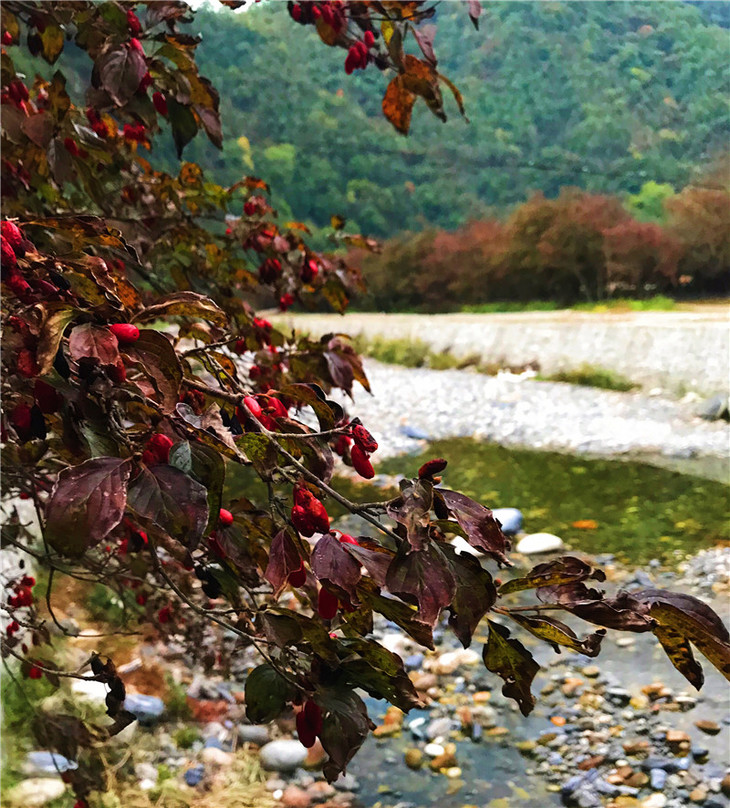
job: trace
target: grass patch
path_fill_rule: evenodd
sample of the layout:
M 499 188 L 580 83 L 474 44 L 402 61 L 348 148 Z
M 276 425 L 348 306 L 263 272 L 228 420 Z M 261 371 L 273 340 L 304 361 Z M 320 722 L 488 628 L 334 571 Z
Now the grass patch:
M 541 300 L 524 302 L 514 301 L 498 301 L 462 306 L 461 311 L 465 313 L 512 313 L 536 311 L 554 311 L 563 308 L 556 301 L 542 301 Z
M 667 311 L 675 309 L 677 305 L 676 301 L 663 295 L 657 295 L 651 298 L 643 299 L 620 298 L 599 302 L 601 303 L 581 303 L 571 306 L 574 310 L 595 312 L 597 313 L 609 311 Z
M 581 386 L 585 386 L 609 390 L 624 392 L 635 389 L 639 386 L 622 375 L 606 369 L 589 365 L 584 365 L 574 370 L 562 371 L 548 375 L 537 375 L 536 380 L 543 381 L 562 382 Z
M 418 368 L 425 367 L 436 370 L 461 369 L 475 365 L 479 362 L 479 357 L 475 355 L 463 358 L 454 356 L 450 351 L 436 352 L 423 340 L 406 338 L 390 339 L 379 336 L 369 338 L 361 334 L 353 339 L 353 346 L 359 353 L 386 364 L 392 364 L 412 368 Z

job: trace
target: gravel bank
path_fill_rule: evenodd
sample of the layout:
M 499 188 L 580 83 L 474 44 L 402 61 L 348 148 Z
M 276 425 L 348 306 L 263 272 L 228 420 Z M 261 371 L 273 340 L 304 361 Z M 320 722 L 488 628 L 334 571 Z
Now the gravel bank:
M 343 402 L 352 416 L 359 416 L 380 442 L 376 460 L 418 450 L 423 440 L 467 436 L 508 445 L 603 455 L 649 453 L 680 458 L 708 456 L 730 460 L 730 426 L 723 422 L 707 422 L 693 415 L 696 405 L 635 393 L 620 393 L 558 383 L 538 382 L 523 375 L 502 374 L 492 377 L 461 370 L 436 371 L 383 365 L 372 360 L 365 360 L 365 368 L 371 383 L 373 396 L 356 385 L 353 402 Z

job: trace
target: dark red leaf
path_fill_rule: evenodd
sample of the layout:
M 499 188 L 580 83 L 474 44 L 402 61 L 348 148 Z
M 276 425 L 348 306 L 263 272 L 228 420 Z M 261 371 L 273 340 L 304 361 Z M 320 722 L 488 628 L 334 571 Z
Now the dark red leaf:
M 506 697 L 514 699 L 518 704 L 523 715 L 527 716 L 533 709 L 535 701 L 530 689 L 533 680 L 540 667 L 520 642 L 510 637 L 510 632 L 506 627 L 490 621 L 488 641 L 483 650 L 483 660 L 487 669 L 501 677 L 504 681 L 502 692 Z
M 45 539 L 50 546 L 63 555 L 75 557 L 81 556 L 87 548 L 103 540 L 121 521 L 127 501 L 127 485 L 131 470 L 131 460 L 112 457 L 99 457 L 85 462 L 80 465 L 62 470 L 46 507 Z
M 494 518 L 491 511 L 468 497 L 464 495 L 447 489 L 437 489 L 447 506 L 466 533 L 469 543 L 474 547 L 493 557 L 500 564 L 511 565 L 505 554 L 511 546 L 501 530 L 499 524 Z
M 352 557 L 341 543 L 330 533 L 325 533 L 317 542 L 311 556 L 311 567 L 313 572 L 322 583 L 330 585 L 345 592 L 351 599 L 356 597 L 356 586 L 361 577 L 360 564 Z
M 115 365 L 119 359 L 118 342 L 116 338 L 109 328 L 86 323 L 72 329 L 69 339 L 69 353 L 73 360 L 78 361 L 83 358 L 97 359 L 101 365 Z
M 386 585 L 389 591 L 418 607 L 418 616 L 423 622 L 434 625 L 439 616 L 441 609 L 451 603 L 456 589 L 456 584 L 445 558 L 434 545 L 428 545 L 423 549 L 399 555 L 391 562 L 386 578 Z
M 289 575 L 301 567 L 302 559 L 294 542 L 287 530 L 282 529 L 274 537 L 271 544 L 268 563 L 264 576 L 274 589 L 274 596 L 278 595 L 287 583 Z

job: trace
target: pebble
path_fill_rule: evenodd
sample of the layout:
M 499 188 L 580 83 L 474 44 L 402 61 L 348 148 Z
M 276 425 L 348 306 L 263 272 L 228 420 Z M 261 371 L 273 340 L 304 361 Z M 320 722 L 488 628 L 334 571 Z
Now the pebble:
M 433 743 L 428 743 L 424 748 L 424 753 L 428 756 L 434 758 L 441 756 L 445 753 L 445 749 L 441 744 Z
M 240 743 L 252 743 L 261 746 L 265 745 L 269 739 L 269 727 L 262 725 L 250 725 L 242 724 L 238 726 L 238 738 Z
M 26 774 L 38 776 L 47 775 L 56 776 L 67 771 L 78 769 L 78 763 L 70 760 L 60 754 L 47 751 L 35 751 L 29 753 L 23 766 L 23 770 Z
M 191 787 L 197 786 L 202 780 L 205 774 L 205 770 L 203 766 L 199 765 L 200 766 L 195 766 L 185 771 L 183 777 L 187 785 Z
M 423 752 L 416 748 L 408 748 L 405 753 L 405 764 L 411 769 L 416 770 L 420 769 L 423 763 Z
M 549 533 L 537 533 L 524 536 L 518 543 L 516 547 L 516 552 L 526 555 L 538 554 L 556 551 L 562 549 L 564 545 L 563 540 L 559 537 Z
M 702 720 L 695 721 L 695 726 L 701 731 L 709 735 L 713 736 L 719 734 L 721 729 L 719 725 L 715 722 L 708 720 Z
M 202 761 L 211 765 L 221 767 L 225 767 L 230 766 L 233 761 L 233 755 L 214 746 L 210 746 L 203 749 L 200 755 Z
M 356 792 L 360 789 L 360 785 L 355 776 L 349 773 L 344 773 L 343 771 L 333 783 L 333 785 L 338 791 Z
M 426 735 L 428 739 L 432 741 L 438 738 L 446 738 L 454 730 L 458 729 L 458 723 L 449 717 L 444 717 L 433 720 L 428 726 L 426 730 Z
M 263 768 L 270 771 L 285 772 L 292 772 L 304 763 L 307 757 L 307 749 L 298 740 L 280 739 L 268 743 L 260 749 L 260 760 Z
M 656 791 L 662 791 L 667 781 L 667 773 L 663 769 L 655 768 L 650 770 L 650 787 Z
M 481 655 L 471 648 L 466 649 L 457 649 L 443 653 L 436 658 L 428 661 L 427 665 L 430 671 L 437 675 L 446 675 L 454 673 L 459 667 L 475 665 L 481 662 Z
M 283 791 L 280 798 L 282 803 L 289 808 L 308 808 L 312 801 L 312 798 L 308 792 L 301 788 L 295 785 L 288 785 Z
M 155 696 L 140 694 L 127 694 L 123 705 L 124 709 L 133 714 L 140 724 L 150 726 L 156 723 L 161 717 L 164 711 L 164 704 L 162 700 Z
M 641 802 L 641 808 L 663 808 L 667 805 L 668 799 L 663 793 L 654 793 Z
M 515 535 L 522 529 L 524 518 L 522 512 L 516 508 L 511 507 L 507 508 L 501 508 L 493 509 L 492 516 L 500 522 L 502 531 L 506 535 Z

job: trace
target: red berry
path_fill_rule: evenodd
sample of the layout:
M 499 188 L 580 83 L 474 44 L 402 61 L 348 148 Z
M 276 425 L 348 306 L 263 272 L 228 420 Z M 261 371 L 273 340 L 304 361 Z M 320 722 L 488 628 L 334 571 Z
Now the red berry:
M 165 624 L 171 621 L 172 615 L 172 610 L 170 606 L 165 606 L 159 610 L 157 616 L 158 623 Z
M 347 435 L 342 434 L 338 436 L 334 446 L 334 450 L 338 455 L 343 456 L 348 448 L 352 442 L 352 439 Z
M 296 3 L 291 6 L 290 10 L 290 14 L 292 18 L 297 22 L 301 21 L 302 14 L 302 10 L 301 6 L 297 3 Z
M 167 436 L 160 433 L 155 433 L 149 440 L 146 445 L 146 452 L 150 452 L 156 463 L 167 463 L 169 459 L 169 454 L 174 442 Z M 153 461 L 152 465 L 156 464 Z
M 129 45 L 132 49 L 137 51 L 140 53 L 144 54 L 143 48 L 139 40 L 135 36 L 129 40 Z
M 4 234 L 0 236 L 1 252 L 1 258 L 2 268 L 7 271 L 11 271 L 15 269 L 17 265 L 17 258 L 16 253 L 11 244 Z
M 107 366 L 108 374 L 110 379 L 117 384 L 123 384 L 126 380 L 126 368 L 122 359 L 120 357 L 115 365 Z
M 363 38 L 363 42 L 367 48 L 372 48 L 375 43 L 375 37 L 372 31 L 365 31 Z
M 136 602 L 137 604 L 142 606 L 146 604 L 147 596 L 141 593 L 136 596 Z
M 300 505 L 294 505 L 291 512 L 291 516 L 292 524 L 299 533 L 306 537 L 312 537 L 315 531 L 315 528 L 306 509 Z
M 5 220 L 0 227 L 0 231 L 2 235 L 8 242 L 16 254 L 21 257 L 24 255 L 25 251 L 23 244 L 24 241 L 22 233 L 18 226 L 15 223 Z
M 21 403 L 16 405 L 11 412 L 9 420 L 13 427 L 20 433 L 29 431 L 31 426 L 31 409 L 26 403 Z
M 422 479 L 430 478 L 444 470 L 447 465 L 447 461 L 442 458 L 437 458 L 428 461 L 421 466 L 418 471 L 418 477 Z
M 127 345 L 135 343 L 139 338 L 140 332 L 137 326 L 129 323 L 116 323 L 109 326 L 110 329 L 117 339 L 120 345 Z
M 323 533 L 328 533 L 330 526 L 330 520 L 324 505 L 314 497 L 307 510 L 309 519 L 316 532 Z
M 2 35 L 2 44 L 6 46 L 12 45 L 14 40 L 12 35 L 9 31 L 5 31 Z
M 364 452 L 370 454 L 376 451 L 379 446 L 369 431 L 361 425 L 356 425 L 353 429 L 353 438 L 357 446 Z
M 344 543 L 351 544 L 359 546 L 359 542 L 353 537 L 347 534 L 342 534 L 339 538 L 339 542 Z
M 224 526 L 228 526 L 232 524 L 234 520 L 233 514 L 229 511 L 227 509 L 221 508 L 219 512 L 219 522 Z
M 243 401 L 243 403 L 245 406 L 253 416 L 260 419 L 262 413 L 262 409 L 260 405 L 256 399 L 252 396 L 246 396 Z
M 127 21 L 131 34 L 135 37 L 140 33 L 141 29 L 141 24 L 134 10 L 129 9 L 126 14 Z
M 280 297 L 279 302 L 279 309 L 283 312 L 288 310 L 295 301 L 294 295 L 287 293 Z
M 36 585 L 36 579 L 32 576 L 25 575 L 21 580 L 21 586 L 27 587 L 31 588 Z
M 259 276 L 262 283 L 273 283 L 281 272 L 282 268 L 281 262 L 275 258 L 268 258 L 259 266 Z
M 40 371 L 40 369 L 36 361 L 35 353 L 29 349 L 23 348 L 18 352 L 17 363 L 17 369 L 19 374 L 26 378 L 32 378 L 38 375 Z
M 168 107 L 166 99 L 161 92 L 158 91 L 153 94 L 152 98 L 154 106 L 158 113 L 165 117 L 169 116 L 168 115 Z
M 306 570 L 303 561 L 299 569 L 290 573 L 288 577 L 288 582 L 292 587 L 297 588 L 303 586 L 306 581 L 307 575 Z
M 319 592 L 317 610 L 319 615 L 322 619 L 331 620 L 337 613 L 339 602 L 337 596 L 333 594 L 328 590 L 326 588 L 322 587 Z
M 288 417 L 288 410 L 278 398 L 272 396 L 268 398 L 267 407 L 267 411 L 274 416 L 284 418 Z
M 359 475 L 366 479 L 370 479 L 374 477 L 374 469 L 367 455 L 358 445 L 351 446 L 350 454 L 353 466 Z
M 272 328 L 272 324 L 267 320 L 262 318 L 254 317 L 253 324 L 255 328 L 270 331 Z
M 304 704 L 304 712 L 309 723 L 317 735 L 321 732 L 323 723 L 321 708 L 314 702 L 310 700 Z
M 35 680 L 41 679 L 43 675 L 43 671 L 38 666 L 34 665 L 29 669 L 27 674 L 28 678 Z
M 66 150 L 73 156 L 79 156 L 80 151 L 78 145 L 72 137 L 66 137 L 63 142 Z
M 303 709 L 296 716 L 296 729 L 300 743 L 307 748 L 314 746 L 316 739 L 316 733 L 307 718 Z

